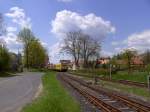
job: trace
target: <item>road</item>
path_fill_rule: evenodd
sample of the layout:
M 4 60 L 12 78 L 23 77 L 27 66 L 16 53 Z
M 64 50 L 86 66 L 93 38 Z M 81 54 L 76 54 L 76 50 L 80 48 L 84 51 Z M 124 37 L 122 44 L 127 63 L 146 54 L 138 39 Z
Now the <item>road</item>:
M 28 103 L 32 101 L 35 95 L 38 90 L 39 86 L 41 83 L 41 79 L 42 73 L 36 73 L 27 72 L 23 73 L 17 74 L 17 76 L 4 78 L 0 78 L 0 112 L 16 112 L 20 111 L 21 108 Z

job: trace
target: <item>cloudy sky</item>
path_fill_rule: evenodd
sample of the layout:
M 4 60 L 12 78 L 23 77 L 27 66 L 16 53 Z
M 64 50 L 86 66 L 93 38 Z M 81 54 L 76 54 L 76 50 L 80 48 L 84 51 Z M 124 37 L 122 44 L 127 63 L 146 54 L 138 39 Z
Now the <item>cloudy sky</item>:
M 102 46 L 101 55 L 110 56 L 119 52 L 123 49 L 128 48 L 134 48 L 141 52 L 149 48 L 150 48 L 150 0 L 0 0 L 0 13 L 2 13 L 4 17 L 6 26 L 8 32 L 6 36 L 1 36 L 0 39 L 1 40 L 5 41 L 10 51 L 16 52 L 22 48 L 22 46 L 17 40 L 17 34 L 21 28 L 26 27 L 30 28 L 34 33 L 41 41 L 43 45 L 47 48 L 50 56 L 50 60 L 57 63 L 60 58 L 63 59 L 70 57 L 59 53 L 60 49 L 62 45 L 62 40 L 65 36 L 65 33 L 69 31 L 76 31 L 81 30 L 89 35 L 94 38 L 100 39 L 102 42 Z

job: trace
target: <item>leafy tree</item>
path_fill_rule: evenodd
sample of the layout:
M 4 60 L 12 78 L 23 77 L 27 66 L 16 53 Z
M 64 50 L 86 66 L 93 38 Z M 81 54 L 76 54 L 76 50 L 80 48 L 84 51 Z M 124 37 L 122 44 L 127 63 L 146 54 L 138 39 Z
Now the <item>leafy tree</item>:
M 125 60 L 127 61 L 128 73 L 132 72 L 131 71 L 132 58 L 137 54 L 137 51 L 132 49 L 127 49 L 121 54 L 123 55 Z
M 25 28 L 21 30 L 18 35 L 19 40 L 24 44 L 24 56 L 25 64 L 27 68 L 32 67 L 36 68 L 41 67 L 43 67 L 45 63 L 47 56 L 48 58 L 46 51 L 42 45 L 41 44 L 39 40 L 35 38 L 35 37 L 31 30 L 27 28 Z
M 29 65 L 32 67 L 36 68 L 40 67 L 44 67 L 47 56 L 46 50 L 44 48 L 41 44 L 39 40 L 35 39 L 31 41 L 29 45 L 29 50 L 30 48 L 29 53 Z
M 145 64 L 150 64 L 150 50 L 148 48 L 143 54 L 143 59 Z
M 10 61 L 10 57 L 9 53 L 7 49 L 4 45 L 0 45 L 0 71 L 3 71 L 9 69 L 10 65 L 9 67 Z
M 29 46 L 32 40 L 34 40 L 35 37 L 34 36 L 31 30 L 27 28 L 23 28 L 19 33 L 18 35 L 18 39 L 24 44 L 24 53 L 25 61 L 25 65 L 27 68 L 28 70 L 29 66 Z

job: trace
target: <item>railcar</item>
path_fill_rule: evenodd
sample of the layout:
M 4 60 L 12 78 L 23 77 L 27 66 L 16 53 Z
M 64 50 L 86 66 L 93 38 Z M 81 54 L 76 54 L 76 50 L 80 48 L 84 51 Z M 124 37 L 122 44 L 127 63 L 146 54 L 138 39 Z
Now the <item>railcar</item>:
M 54 70 L 64 72 L 68 70 L 68 66 L 65 64 L 59 63 L 61 64 L 55 64 Z

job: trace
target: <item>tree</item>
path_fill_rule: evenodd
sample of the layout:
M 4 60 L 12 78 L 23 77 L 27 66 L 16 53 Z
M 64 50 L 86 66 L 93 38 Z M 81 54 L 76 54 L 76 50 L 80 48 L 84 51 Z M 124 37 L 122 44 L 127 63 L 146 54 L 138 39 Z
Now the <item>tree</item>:
M 88 35 L 83 33 L 80 31 L 76 32 L 69 32 L 64 40 L 64 45 L 62 49 L 67 53 L 71 55 L 74 59 L 76 67 L 77 66 L 79 66 L 79 60 L 82 59 L 83 59 L 84 65 L 83 63 L 84 67 L 87 67 L 88 66 L 88 62 L 90 59 L 91 58 L 92 58 L 99 55 L 100 47 L 100 43 L 99 41 L 94 39 Z
M 29 45 L 29 50 L 30 48 L 29 53 L 29 66 L 34 68 L 38 68 L 43 67 L 45 66 L 45 62 L 47 58 L 47 53 L 43 46 L 41 44 L 39 40 L 37 39 L 35 39 L 31 41 Z
M 122 54 L 127 62 L 128 72 L 129 74 L 131 71 L 132 58 L 137 54 L 137 51 L 132 49 L 127 49 L 122 53 L 124 54 Z
M 88 62 L 90 58 L 93 59 L 93 57 L 98 57 L 99 56 L 100 48 L 100 42 L 99 41 L 92 38 L 88 35 L 84 34 L 83 33 L 80 39 L 81 43 L 80 41 L 81 45 L 81 50 L 80 55 L 81 53 L 81 58 L 83 59 L 84 63 L 84 67 L 87 67 L 88 66 Z
M 34 40 L 35 37 L 34 36 L 31 30 L 27 28 L 23 28 L 19 33 L 18 35 L 18 39 L 24 44 L 24 53 L 25 61 L 25 65 L 27 68 L 28 70 L 29 66 L 29 46 L 31 41 Z
M 82 34 L 80 33 L 82 32 L 70 32 L 66 34 L 66 38 L 64 40 L 64 47 L 63 45 L 62 50 L 71 55 L 74 59 L 75 65 L 78 66 L 79 66 L 80 51 L 81 49 L 81 43 L 80 39 Z
M 10 60 L 10 56 L 8 51 L 6 47 L 4 45 L 0 45 L 0 71 L 5 71 L 3 70 L 9 69 Z
M 150 64 L 150 50 L 148 48 L 143 54 L 143 59 L 145 64 Z

